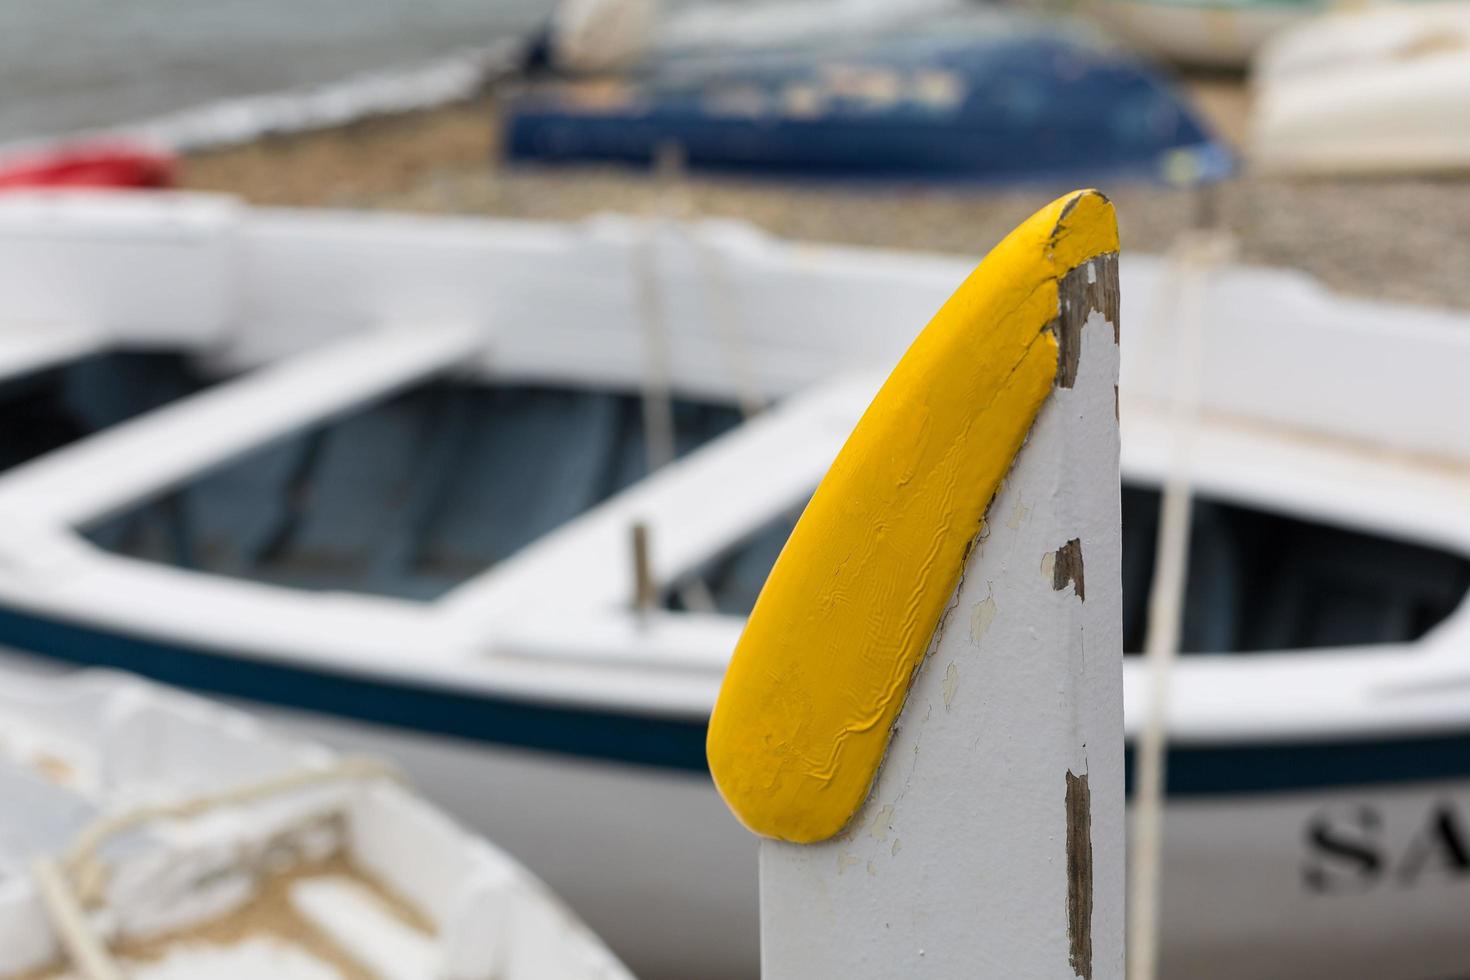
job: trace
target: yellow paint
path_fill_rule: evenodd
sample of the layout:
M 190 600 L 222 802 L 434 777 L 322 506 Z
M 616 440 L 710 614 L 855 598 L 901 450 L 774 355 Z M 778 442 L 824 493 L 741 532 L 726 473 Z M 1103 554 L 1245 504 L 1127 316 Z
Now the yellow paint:
M 992 250 L 920 333 L 868 408 L 813 497 L 773 568 L 732 657 L 710 724 L 707 751 L 714 782 L 737 817 L 757 834 L 797 842 L 823 841 L 843 829 L 869 792 L 894 724 L 994 494 L 1053 384 L 1058 362 L 1058 343 L 1047 327 L 1059 313 L 1058 282 L 1070 269 L 1118 247 L 1112 205 L 1097 192 L 1081 191 L 1058 200 L 1029 219 Z

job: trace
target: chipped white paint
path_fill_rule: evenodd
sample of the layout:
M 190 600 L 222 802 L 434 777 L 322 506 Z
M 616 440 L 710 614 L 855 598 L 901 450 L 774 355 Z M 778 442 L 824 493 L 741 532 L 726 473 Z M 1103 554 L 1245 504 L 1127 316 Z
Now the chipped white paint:
M 956 663 L 950 662 L 946 669 L 943 684 L 943 697 L 945 708 L 949 708 L 957 692 L 959 683 L 959 671 Z
M 985 599 L 974 605 L 971 612 L 970 626 L 971 640 L 978 647 L 995 617 L 997 609 L 993 595 L 987 595 Z M 1016 529 L 1021 525 L 1017 524 Z
M 968 560 L 964 577 L 910 694 L 872 793 L 847 830 L 829 842 L 803 846 L 761 841 L 762 976 L 769 979 L 935 977 L 1120 978 L 1123 970 L 1123 750 L 1121 698 L 1119 444 L 1112 399 L 1119 361 L 1111 325 L 1094 313 L 1085 327 L 1077 385 L 1053 392 L 990 513 L 1023 517 L 989 524 Z M 1069 932 L 1067 774 L 1086 777 L 1090 795 L 1092 895 L 1090 964 Z M 1056 550 L 1078 538 L 1088 574 L 1085 603 L 1069 581 L 1057 590 L 1051 576 Z M 1043 554 L 1053 559 L 1041 575 Z

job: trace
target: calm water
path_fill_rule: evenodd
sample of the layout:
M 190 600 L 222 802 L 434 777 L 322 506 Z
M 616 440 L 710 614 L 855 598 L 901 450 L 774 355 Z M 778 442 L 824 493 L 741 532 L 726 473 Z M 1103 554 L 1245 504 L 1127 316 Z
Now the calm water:
M 355 72 L 420 62 L 534 28 L 550 10 L 551 0 L 0 0 L 0 142 L 131 121 L 221 99 L 340 79 Z

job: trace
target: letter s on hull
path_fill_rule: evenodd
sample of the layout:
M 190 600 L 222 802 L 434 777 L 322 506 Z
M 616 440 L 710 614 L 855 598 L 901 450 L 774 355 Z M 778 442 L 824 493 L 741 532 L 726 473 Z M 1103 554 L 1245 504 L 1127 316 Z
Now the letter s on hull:
M 1309 890 L 1327 894 L 1364 891 L 1374 886 L 1384 871 L 1381 840 L 1382 820 L 1376 811 L 1366 806 L 1357 806 L 1346 810 L 1321 812 L 1307 825 L 1306 832 L 1309 855 L 1303 866 L 1303 881 Z

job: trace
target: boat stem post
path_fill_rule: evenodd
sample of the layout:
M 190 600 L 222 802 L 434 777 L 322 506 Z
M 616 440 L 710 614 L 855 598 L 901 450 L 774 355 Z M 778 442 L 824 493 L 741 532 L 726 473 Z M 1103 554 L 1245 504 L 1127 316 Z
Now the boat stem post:
M 864 732 L 890 723 L 866 707 L 867 688 L 845 687 L 835 670 L 793 683 L 796 647 L 764 659 L 754 642 L 779 645 L 784 623 L 751 637 L 767 595 L 758 603 L 741 644 L 752 643 L 749 663 L 738 648 L 711 725 L 711 766 L 722 792 L 741 820 L 758 833 L 763 980 L 887 980 L 892 977 L 1121 979 L 1124 974 L 1125 858 L 1116 245 L 1099 244 L 1112 221 L 1103 199 L 1066 202 L 1060 218 L 1088 206 L 1095 224 L 1057 227 L 1094 236 L 1072 260 L 1033 246 L 1024 226 L 1001 246 L 1014 265 L 985 262 L 925 334 L 974 309 L 1004 310 L 1024 281 L 1026 255 L 1050 263 L 1056 318 L 1042 332 L 1055 336 L 1055 375 L 995 490 L 924 479 L 922 450 L 911 481 L 906 464 L 896 470 L 926 507 L 967 491 L 983 494 L 981 532 L 955 552 L 960 572 L 932 627 L 914 611 L 909 582 L 885 577 L 867 594 L 856 576 L 789 619 L 793 629 L 858 596 L 892 597 L 896 611 L 861 605 L 837 649 L 818 661 L 864 669 L 863 660 L 890 648 L 866 638 L 899 627 L 923 629 L 914 666 L 896 678 L 900 704 L 875 775 L 852 776 Z M 943 361 L 917 364 L 923 336 L 884 388 L 903 392 L 886 404 L 881 392 L 863 423 L 887 410 L 930 413 L 922 439 L 940 431 L 938 392 L 928 376 L 913 390 L 902 387 L 924 370 L 943 380 Z M 1014 376 L 989 390 L 959 386 L 974 413 L 957 431 L 985 433 L 977 447 L 1003 439 Z M 852 531 L 827 582 L 866 553 L 885 553 L 903 515 Z M 907 452 L 891 439 L 867 459 L 839 458 L 827 480 L 846 480 L 860 463 L 886 475 L 883 458 Z M 835 687 L 833 738 L 818 743 L 804 733 L 828 720 L 799 706 Z M 751 690 L 794 706 L 772 711 L 746 699 Z M 937 554 L 942 545 L 932 530 L 910 542 Z M 857 783 L 855 810 L 828 799 Z M 838 515 L 856 510 L 850 494 L 835 501 Z M 977 288 L 993 273 L 993 307 Z M 984 319 L 967 330 L 1007 330 Z M 865 573 L 885 571 L 870 560 Z

